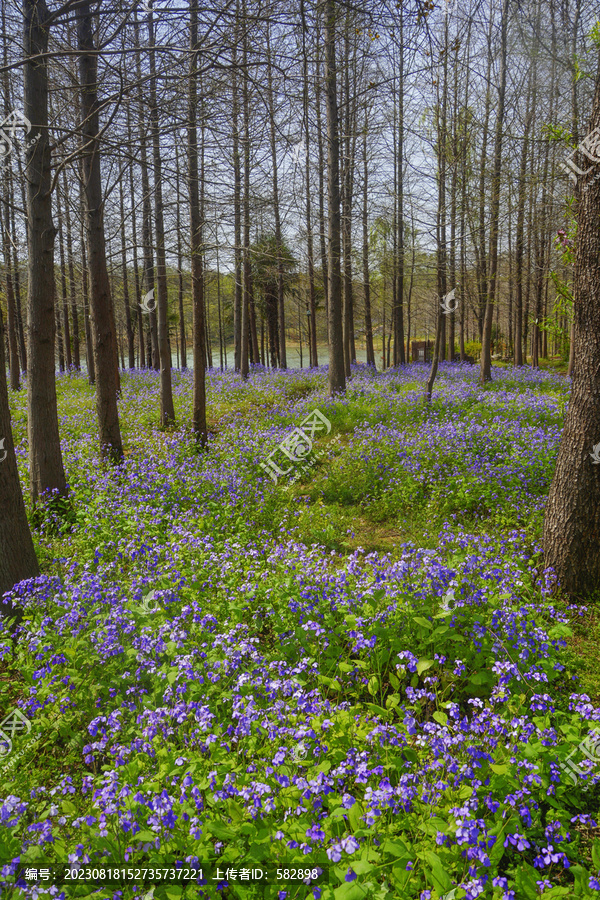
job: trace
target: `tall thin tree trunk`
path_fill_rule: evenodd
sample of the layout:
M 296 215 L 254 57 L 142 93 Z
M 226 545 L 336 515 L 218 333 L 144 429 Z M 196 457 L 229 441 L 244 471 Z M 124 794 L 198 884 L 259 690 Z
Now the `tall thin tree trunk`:
M 150 103 L 150 118 L 152 130 L 155 232 L 156 242 L 157 319 L 158 343 L 160 374 L 161 425 L 165 427 L 174 424 L 175 418 L 172 390 L 171 363 L 168 328 L 168 297 L 162 187 L 162 164 L 160 144 L 160 134 L 156 79 L 156 62 L 153 14 L 151 9 L 147 17 L 149 53 L 150 83 L 149 87 Z
M 138 119 L 143 216 L 142 234 L 143 256 L 143 286 L 144 296 L 149 298 L 145 308 L 150 312 L 144 312 L 144 318 L 148 315 L 149 327 L 150 351 L 147 355 L 148 367 L 152 366 L 158 372 L 160 368 L 160 359 L 159 355 L 154 274 L 153 243 L 151 201 L 151 192 L 148 171 L 147 135 L 146 134 L 144 101 L 139 30 L 136 5 L 134 12 L 134 38 L 136 53 L 136 72 L 138 87 Z
M 66 367 L 69 372 L 72 367 L 72 361 L 69 318 L 68 311 L 67 278 L 65 252 L 63 230 L 63 213 L 60 190 L 57 184 L 57 210 L 59 226 L 58 232 L 59 240 L 59 250 L 61 281 L 62 300 L 64 323 L 64 342 Z
M 4 208 L 0 213 L 0 217 L 4 212 L 4 223 L 2 229 L 2 238 L 4 257 L 8 329 L 10 384 L 11 390 L 16 391 L 20 390 L 20 376 L 15 299 L 14 295 L 12 265 L 10 246 L 10 201 L 9 166 L 7 166 L 4 173 L 4 183 L 5 197 Z M 4 20 L 4 8 L 2 14 Z
M 38 60 L 48 52 L 49 26 L 49 12 L 44 0 L 24 0 L 24 115 L 32 124 L 32 139 L 37 138 L 27 153 L 27 190 L 28 294 L 27 299 L 29 344 L 27 390 L 30 487 L 34 504 L 46 490 L 65 497 L 68 491 L 64 470 L 60 444 L 55 383 L 55 300 L 54 245 L 56 230 L 52 220 L 51 177 L 51 159 L 48 123 L 48 68 Z
M 131 209 L 134 281 L 135 285 L 136 309 L 139 353 L 138 362 L 140 368 L 146 368 L 146 362 L 144 324 L 144 317 L 141 305 L 142 296 L 141 294 L 138 258 L 137 220 L 134 182 L 133 165 L 129 165 L 129 190 Z M 131 102 L 127 102 L 126 108 L 127 112 L 127 126 L 128 136 L 132 141 Z
M 514 358 L 515 366 L 523 366 L 523 273 L 526 178 L 527 161 L 529 153 L 529 141 L 533 115 L 532 88 L 535 84 L 536 63 L 534 58 L 533 68 L 530 72 L 528 80 L 526 114 L 521 153 L 518 188 L 515 258 L 515 287 L 516 293 L 515 300 L 516 312 Z
M 309 291 L 309 338 L 310 364 L 313 368 L 318 366 L 316 327 L 316 304 L 312 221 L 311 204 L 310 161 L 309 145 L 310 141 L 308 61 L 306 43 L 307 25 L 305 15 L 304 0 L 301 0 L 300 8 L 301 12 L 303 57 L 303 107 L 305 151 L 305 189 L 308 269 Z M 278 272 L 280 282 L 283 286 L 283 267 L 281 259 L 281 252 L 279 248 L 280 273 Z
M 275 224 L 275 235 L 277 250 L 278 290 L 278 322 L 279 328 L 278 339 L 279 343 L 278 354 L 282 368 L 287 368 L 287 363 L 285 331 L 284 275 L 279 194 L 275 131 L 275 119 L 272 72 L 272 58 L 270 42 L 270 22 L 266 24 L 267 77 L 267 94 L 269 110 L 271 160 L 272 164 L 273 198 L 273 204 Z M 303 0 L 301 0 L 301 18 L 303 30 L 303 42 L 305 29 Z M 306 54 L 304 54 L 304 63 L 305 69 L 304 76 L 306 81 Z
M 404 11 L 401 3 L 398 16 L 399 22 L 399 54 L 398 111 L 397 174 L 397 226 L 398 230 L 397 249 L 397 272 L 396 305 L 394 320 L 394 329 L 395 363 L 403 366 L 406 361 L 404 351 L 404 276 L 405 272 L 404 257 L 404 179 L 403 175 L 404 145 L 404 52 L 403 25 Z
M 363 215 L 362 219 L 363 237 L 363 277 L 364 293 L 366 349 L 367 365 L 376 367 L 373 341 L 373 334 L 371 312 L 369 257 L 368 222 L 368 156 L 367 152 L 368 118 L 367 106 L 365 104 L 365 116 L 363 136 Z
M 178 276 L 178 298 L 179 320 L 179 340 L 181 347 L 181 370 L 187 369 L 187 347 L 183 297 L 184 293 L 183 284 L 183 272 L 181 210 L 180 181 L 180 169 L 179 162 L 178 139 L 175 143 L 176 177 L 176 220 L 177 242 Z
M 81 230 L 80 234 L 82 263 L 81 279 L 82 283 L 82 300 L 86 342 L 86 359 L 88 375 L 88 381 L 90 385 L 95 385 L 95 372 L 94 361 L 93 340 L 91 330 L 89 306 L 87 257 L 85 242 L 85 209 L 82 189 L 80 200 L 81 210 Z
M 118 367 L 116 337 L 106 259 L 101 179 L 99 133 L 99 104 L 97 92 L 98 78 L 97 54 L 94 42 L 94 24 L 89 1 L 80 4 L 78 27 L 79 67 L 81 87 L 81 109 L 83 148 L 82 164 L 85 202 L 87 247 L 90 278 L 90 302 L 96 381 L 96 403 L 102 456 L 112 461 L 119 462 L 123 459 L 123 452 L 117 403 L 118 383 Z
M 326 228 L 324 208 L 324 178 L 325 164 L 323 148 L 323 136 L 321 106 L 320 40 L 319 40 L 321 25 L 317 16 L 316 35 L 316 46 L 315 50 L 316 58 L 315 94 L 317 126 L 317 135 L 319 182 L 319 233 L 321 268 L 325 306 L 326 323 L 329 322 L 328 287 L 328 267 L 326 243 Z
M 498 265 L 498 249 L 500 193 L 502 150 L 506 81 L 506 67 L 509 0 L 503 0 L 501 30 L 500 72 L 494 154 L 494 166 L 490 206 L 490 276 L 482 343 L 481 371 L 480 380 L 484 383 L 491 380 L 491 337 Z
M 246 14 L 246 1 L 242 0 L 243 36 L 242 44 L 243 52 L 243 132 L 244 160 L 243 233 L 243 286 L 242 309 L 242 341 L 241 374 L 244 379 L 248 379 L 249 369 L 249 345 L 251 329 L 250 316 L 250 286 L 251 274 L 250 251 L 250 146 L 249 123 L 249 88 L 247 48 L 248 41 L 247 32 L 249 26 Z M 254 353 L 254 345 L 251 352 Z
M 242 372 L 242 359 L 245 354 L 245 361 L 244 366 L 246 373 L 243 377 L 247 377 L 247 336 L 243 338 L 243 330 L 245 317 L 243 303 L 242 266 L 241 191 L 241 165 L 239 145 L 239 118 L 238 69 L 238 60 L 237 49 L 239 41 L 240 17 L 239 0 L 236 0 L 236 15 L 232 53 L 232 138 L 234 181 L 234 221 L 235 267 L 234 320 L 234 370 Z
M 339 158 L 338 112 L 336 78 L 335 27 L 336 7 L 335 0 L 326 0 L 325 5 L 325 70 L 327 118 L 328 170 L 328 232 L 329 320 L 328 324 L 329 340 L 329 387 L 331 395 L 345 391 L 346 386 L 344 357 L 341 286 L 341 228 L 340 205 Z
M 119 180 L 120 214 L 121 221 L 120 225 L 121 239 L 121 260 L 123 275 L 123 299 L 125 311 L 125 315 L 127 338 L 129 369 L 135 368 L 135 358 L 134 335 L 131 313 L 129 293 L 129 284 L 127 262 L 127 253 L 125 223 L 124 188 L 123 184 L 124 178 L 124 170 L 122 169 Z
M 206 447 L 208 436 L 206 419 L 205 360 L 205 344 L 203 256 L 203 242 L 202 223 L 200 215 L 197 115 L 198 96 L 197 75 L 199 50 L 198 31 L 198 0 L 190 0 L 190 65 L 188 83 L 188 186 L 190 209 L 190 243 L 192 274 L 193 342 L 194 369 L 193 374 L 193 429 L 196 440 L 201 447 Z
M 69 296 L 72 320 L 73 322 L 73 364 L 76 370 L 80 371 L 81 367 L 80 352 L 79 317 L 77 306 L 77 296 L 75 276 L 75 267 L 73 249 L 73 242 L 71 212 L 70 206 L 68 180 L 66 176 L 66 170 L 63 170 L 63 182 L 67 257 L 69 284 Z

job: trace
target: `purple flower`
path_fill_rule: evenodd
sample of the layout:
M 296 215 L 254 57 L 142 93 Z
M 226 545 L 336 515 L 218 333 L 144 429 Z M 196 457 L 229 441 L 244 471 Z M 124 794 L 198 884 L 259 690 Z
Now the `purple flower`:
M 346 853 L 351 854 L 355 852 L 359 848 L 360 844 L 359 843 L 354 836 L 351 835 L 347 837 L 342 839 L 340 843 L 341 847 Z

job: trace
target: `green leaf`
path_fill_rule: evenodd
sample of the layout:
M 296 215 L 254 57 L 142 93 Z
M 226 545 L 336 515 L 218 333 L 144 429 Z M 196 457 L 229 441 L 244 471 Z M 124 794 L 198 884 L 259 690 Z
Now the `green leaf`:
M 592 846 L 592 860 L 596 869 L 596 870 L 600 870 L 600 840 L 595 840 Z
M 179 900 L 183 895 L 183 888 L 175 885 L 165 885 L 166 895 L 169 900 Z
M 490 764 L 490 767 L 493 772 L 500 775 L 506 774 L 509 770 L 509 766 L 505 764 Z
M 431 622 L 423 617 L 417 616 L 418 617 L 413 617 L 413 621 L 431 631 L 433 627 Z
M 374 675 L 369 679 L 368 686 L 368 690 L 372 697 L 377 694 L 379 687 L 379 681 L 378 677 Z
M 518 889 L 517 895 L 527 900 L 537 900 L 539 895 L 538 893 L 535 879 L 526 871 L 525 867 L 518 869 L 515 874 L 515 882 Z
M 440 858 L 431 849 L 424 852 L 423 857 L 429 864 L 432 867 L 428 873 L 432 882 L 438 893 L 444 893 L 452 888 L 452 882 L 444 867 Z
M 390 672 L 388 676 L 391 686 L 396 690 L 398 690 L 400 686 L 400 682 L 396 675 L 394 673 Z
M 355 882 L 346 882 L 334 890 L 335 900 L 362 900 L 368 896 L 367 891 Z
M 144 842 L 154 842 L 157 836 L 154 832 L 147 830 L 140 830 L 136 835 L 136 840 Z
M 448 717 L 445 713 L 436 710 L 433 714 L 433 719 L 437 722 L 443 726 L 446 726 L 448 721 Z
M 420 676 L 423 672 L 428 670 L 430 668 L 435 665 L 435 661 L 428 659 L 420 659 L 417 664 L 417 674 Z

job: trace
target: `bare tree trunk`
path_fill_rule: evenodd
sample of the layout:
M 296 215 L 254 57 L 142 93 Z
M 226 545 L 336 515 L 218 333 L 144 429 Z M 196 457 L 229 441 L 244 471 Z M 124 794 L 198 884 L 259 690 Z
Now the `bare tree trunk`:
M 514 356 L 514 366 L 523 366 L 523 270 L 526 175 L 527 161 L 529 153 L 529 143 L 533 114 L 532 88 L 535 84 L 536 62 L 535 57 L 533 67 L 530 71 L 528 81 L 526 115 L 520 163 L 516 233 L 515 262 L 515 271 L 516 293 L 515 299 L 516 313 Z
M 147 354 L 148 367 L 152 366 L 158 372 L 160 368 L 160 364 L 156 310 L 156 299 L 155 295 L 152 229 L 151 194 L 148 174 L 147 139 L 144 118 L 144 99 L 143 95 L 140 45 L 136 6 L 134 10 L 134 37 L 136 52 L 136 71 L 138 86 L 138 123 L 139 133 L 143 215 L 142 235 L 143 255 L 143 289 L 148 300 L 145 307 L 150 312 L 144 312 L 144 317 L 148 316 L 149 324 L 149 330 L 150 350 Z
M 241 352 L 241 373 L 243 378 L 247 380 L 249 373 L 249 365 L 250 313 L 250 284 L 251 274 L 250 251 L 250 202 L 249 198 L 250 184 L 250 147 L 249 124 L 249 88 L 248 83 L 247 38 L 248 20 L 246 14 L 246 1 L 242 1 L 243 32 L 243 102 L 244 186 L 243 208 L 244 222 L 243 253 L 243 278 Z
M 578 202 L 578 223 L 574 286 L 575 355 L 577 360 L 556 467 L 547 503 L 543 537 L 545 567 L 553 568 L 561 587 L 572 600 L 595 594 L 600 583 L 600 472 L 597 465 L 600 447 L 600 281 L 598 277 L 598 261 L 600 257 L 600 182 L 590 177 L 582 193 L 579 178 L 575 189 Z M 600 127 L 600 68 L 599 64 L 592 114 L 588 134 Z
M 580 75 L 577 53 L 579 24 L 581 15 L 581 0 L 575 0 L 575 17 L 572 29 L 565 27 L 566 23 L 563 24 L 563 33 L 566 37 L 570 32 L 571 36 L 571 44 L 568 58 L 572 67 L 571 90 L 571 132 L 575 147 L 579 141 L 579 114 L 577 88 Z M 573 315 L 570 331 L 570 338 L 569 359 L 567 373 L 568 378 L 573 376 L 575 357 L 575 320 Z M 569 7 L 563 6 L 563 15 Z
M 44 0 L 24 0 L 24 114 L 32 125 L 32 137 L 37 139 L 27 152 L 28 276 L 28 332 L 29 336 L 27 392 L 30 483 L 33 502 L 37 502 L 42 493 L 52 490 L 58 497 L 66 496 L 68 491 L 63 465 L 59 435 L 55 381 L 55 302 L 54 245 L 56 230 L 52 220 L 51 179 L 51 160 L 48 123 L 48 67 L 39 64 L 37 57 L 48 53 L 49 13 Z
M 182 255 L 181 218 L 180 175 L 178 140 L 176 140 L 175 145 L 176 175 L 176 220 L 177 242 L 178 276 L 178 297 L 179 319 L 179 337 L 181 348 L 181 370 L 187 369 L 187 347 L 183 297 L 184 293 L 183 286 L 183 259 Z
M 65 359 L 62 327 L 59 304 L 55 303 L 56 338 L 59 363 L 59 371 L 64 374 L 65 368 Z
M 345 139 L 341 165 L 342 199 L 342 238 L 344 264 L 342 276 L 343 288 L 343 337 L 345 376 L 351 378 L 351 362 L 355 361 L 355 351 L 353 354 L 353 318 L 352 314 L 353 300 L 352 267 L 352 184 L 353 161 L 351 151 L 351 116 L 350 111 L 351 99 L 349 72 L 351 64 L 349 38 L 349 22 L 347 17 L 344 32 L 345 51 L 344 55 L 343 80 L 344 87 L 343 102 L 345 106 Z
M 368 224 L 368 158 L 367 151 L 368 117 L 367 107 L 365 104 L 365 118 L 363 134 L 363 219 L 362 223 L 363 233 L 363 276 L 364 292 L 366 349 L 367 365 L 376 367 L 374 350 L 371 311 L 370 286 L 369 255 Z
M 59 226 L 58 232 L 59 240 L 59 250 L 63 314 L 65 326 L 64 329 L 64 340 L 66 367 L 69 372 L 72 367 L 72 358 L 71 351 L 70 330 L 68 312 L 67 282 L 66 265 L 63 231 L 63 214 L 60 190 L 57 184 L 57 210 Z
M 91 331 L 89 305 L 88 288 L 88 276 L 87 257 L 84 232 L 85 212 L 84 200 L 82 191 L 80 199 L 81 209 L 81 230 L 80 234 L 81 242 L 82 266 L 81 276 L 82 284 L 82 296 L 84 320 L 86 340 L 86 359 L 88 374 L 88 380 L 90 385 L 95 385 L 95 372 L 94 361 L 93 340 Z
M 26 375 L 28 366 L 27 361 L 27 343 L 25 337 L 25 329 L 23 322 L 21 303 L 20 276 L 20 270 L 17 249 L 17 238 L 14 205 L 11 205 L 11 229 L 13 245 L 13 262 L 14 290 L 16 317 L 18 331 L 19 353 L 22 371 Z M 13 183 L 12 174 L 9 169 L 10 185 L 9 196 L 12 202 L 13 194 Z M 24 187 L 21 192 L 24 193 Z M 23 207 L 26 208 L 26 202 Z
M 2 228 L 2 238 L 5 266 L 10 378 L 11 390 L 16 391 L 20 390 L 19 352 L 20 329 L 20 298 L 15 293 L 15 280 L 18 276 L 18 265 L 16 254 L 13 269 L 10 244 L 11 224 L 10 209 L 14 206 L 12 176 L 12 170 L 10 165 L 6 165 L 4 172 L 4 210 L 0 209 L 0 226 L 2 221 L 2 213 L 4 213 L 4 224 Z M 8 62 L 8 36 L 6 30 L 6 21 L 5 6 L 2 4 L 1 17 L 3 40 L 3 53 L 4 71 L 3 76 L 4 98 L 4 113 L 7 118 L 11 111 L 11 103 L 10 80 Z M 23 370 L 26 371 L 26 353 L 22 351 L 22 358 Z
M 141 295 L 138 259 L 137 220 L 136 211 L 136 204 L 134 182 L 133 165 L 129 165 L 129 190 L 131 207 L 132 225 L 133 261 L 136 304 L 137 328 L 138 334 L 139 354 L 138 361 L 139 367 L 146 368 L 146 358 L 144 338 L 144 319 L 141 304 L 142 297 Z M 129 101 L 126 106 L 127 112 L 127 130 L 130 143 L 133 141 L 133 135 L 131 121 L 131 104 Z
M 82 2 L 79 11 L 78 30 L 82 133 L 84 143 L 82 164 L 86 210 L 86 229 L 90 284 L 90 302 L 96 381 L 96 402 L 102 455 L 111 461 L 119 462 L 124 458 L 117 405 L 118 371 L 116 339 L 106 258 L 101 180 L 99 134 L 99 105 L 97 93 L 97 54 L 94 42 L 94 24 L 89 2 Z
M 5 272 L 8 331 L 10 382 L 11 390 L 16 391 L 20 390 L 20 374 L 18 350 L 17 327 L 11 255 L 10 250 L 10 203 L 9 166 L 5 170 L 4 186 L 5 190 L 4 215 L 5 219 L 2 231 Z M 4 8 L 2 14 L 4 19 Z
M 4 593 L 11 590 L 18 582 L 39 575 L 39 568 L 29 527 L 22 493 L 14 447 L 6 379 L 6 364 L 4 352 L 4 326 L 0 310 L 0 504 L 2 511 L 0 518 L 0 615 L 4 618 L 15 618 L 18 623 L 22 617 L 22 611 L 15 609 L 9 601 L 1 598 Z
M 328 287 L 328 266 L 326 244 L 326 229 L 324 207 L 324 174 L 325 166 L 323 148 L 323 137 L 321 107 L 320 43 L 319 38 L 321 25 L 318 18 L 316 29 L 316 60 L 315 93 L 317 124 L 317 132 L 319 183 L 319 231 L 321 267 L 325 307 L 325 315 L 327 323 L 329 322 Z
M 287 368 L 285 328 L 284 279 L 284 270 L 282 252 L 282 242 L 276 147 L 275 130 L 275 118 L 272 76 L 272 58 L 270 42 L 270 22 L 266 24 L 267 77 L 267 94 L 269 110 L 270 136 L 270 145 L 272 166 L 273 192 L 273 203 L 275 223 L 275 236 L 278 256 L 277 260 L 278 278 L 278 324 L 279 328 L 278 339 L 279 345 L 277 354 L 282 368 Z M 303 0 L 300 7 L 304 43 L 305 26 Z M 306 81 L 306 53 L 304 53 L 304 64 L 305 68 L 304 77 Z
M 123 166 L 119 180 L 120 204 L 120 215 L 121 221 L 120 225 L 121 239 L 121 259 L 123 275 L 123 298 L 125 313 L 128 351 L 129 369 L 135 368 L 135 360 L 134 331 L 132 321 L 130 304 L 127 262 L 127 249 L 126 244 L 125 221 L 124 190 L 123 184 L 124 178 L 124 168 Z
M 439 359 L 446 360 L 446 314 L 442 312 L 440 316 L 442 298 L 447 294 L 447 224 L 446 201 L 446 175 L 448 140 L 447 114 L 448 74 L 449 41 L 448 34 L 448 16 L 446 12 L 444 33 L 443 78 L 441 109 L 441 115 L 438 110 L 437 133 L 438 159 L 438 201 L 437 224 L 437 249 L 438 327 L 440 332 L 439 341 Z M 427 395 L 429 400 L 437 368 L 437 361 L 434 356 L 434 363 L 427 390 Z M 438 109 L 440 105 L 438 100 Z
M 80 352 L 79 317 L 77 306 L 77 295 L 75 277 L 75 267 L 73 251 L 73 242 L 71 212 L 70 207 L 68 181 L 66 174 L 66 169 L 63 172 L 63 181 L 67 255 L 69 286 L 69 296 L 72 320 L 73 322 L 73 363 L 76 370 L 80 371 L 81 367 Z
M 238 67 L 237 47 L 239 42 L 240 16 L 239 0 L 236 0 L 236 16 L 232 54 L 232 133 L 234 180 L 234 225 L 235 259 L 234 327 L 234 370 L 242 372 L 242 357 L 246 354 L 246 361 L 244 365 L 247 371 L 247 337 L 242 337 L 244 320 L 242 274 L 242 243 L 241 220 L 241 164 L 239 146 L 239 102 L 237 73 Z
M 502 155 L 502 145 L 506 81 L 506 65 L 509 0 L 503 0 L 501 30 L 500 77 L 494 153 L 494 167 L 490 207 L 490 276 L 482 343 L 481 371 L 480 380 L 484 383 L 491 380 L 491 347 L 490 347 L 498 263 L 498 245 L 499 223 L 500 190 Z
M 399 55 L 398 110 L 397 173 L 397 225 L 398 229 L 397 250 L 397 272 L 396 305 L 394 320 L 394 363 L 400 365 L 404 365 L 406 361 L 404 351 L 404 276 L 405 272 L 404 257 L 404 200 L 403 183 L 404 137 L 404 52 L 403 29 L 403 8 L 400 4 L 399 15 Z
M 479 304 L 477 315 L 477 320 L 480 340 L 483 341 L 484 318 L 487 305 L 487 280 L 486 229 L 485 225 L 486 203 L 486 194 L 485 190 L 487 159 L 487 148 L 491 103 L 491 76 L 492 54 L 491 46 L 493 23 L 493 7 L 490 7 L 490 13 L 489 32 L 487 37 L 488 49 L 486 79 L 486 94 L 482 141 L 479 187 L 479 210 L 478 247 L 476 243 Z
M 335 0 L 325 0 L 325 34 L 326 38 L 325 59 L 325 70 L 327 115 L 329 230 L 328 235 L 329 295 L 329 386 L 331 395 L 340 392 L 345 392 L 346 385 L 344 361 L 341 296 L 341 239 L 339 164 L 338 110 L 337 101 L 335 38 L 335 25 L 336 7 Z
M 162 164 L 160 146 L 159 118 L 157 98 L 153 13 L 150 11 L 147 18 L 149 50 L 150 84 L 150 117 L 152 129 L 154 176 L 154 202 L 156 249 L 156 262 L 158 337 L 160 376 L 161 426 L 166 427 L 175 423 L 175 416 L 172 391 L 171 364 L 168 331 L 168 289 L 167 284 L 162 185 Z
M 311 202 L 309 138 L 310 134 L 309 113 L 309 95 L 308 62 L 306 43 L 307 24 L 305 14 L 304 0 L 300 0 L 300 6 L 302 29 L 303 63 L 303 107 L 305 151 L 305 190 L 306 212 L 307 246 L 309 293 L 309 338 L 310 364 L 313 368 L 318 366 L 316 327 L 316 304 L 312 223 Z M 279 248 L 279 283 L 283 289 L 283 267 Z
M 193 373 L 193 429 L 196 440 L 201 448 L 206 446 L 208 435 L 206 418 L 205 363 L 205 343 L 203 259 L 202 255 L 203 245 L 202 221 L 200 215 L 197 116 L 197 75 L 199 48 L 198 33 L 198 0 L 190 0 L 190 55 L 188 117 L 188 185 L 190 208 L 190 242 L 192 273 L 193 341 L 194 368 Z

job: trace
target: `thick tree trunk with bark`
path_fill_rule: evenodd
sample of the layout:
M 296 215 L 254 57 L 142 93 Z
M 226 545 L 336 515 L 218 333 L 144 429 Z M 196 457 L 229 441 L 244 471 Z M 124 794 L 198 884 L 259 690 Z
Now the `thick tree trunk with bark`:
M 117 380 L 118 368 L 116 340 L 106 259 L 100 162 L 97 55 L 94 43 L 94 29 L 90 3 L 82 3 L 79 11 L 78 34 L 83 149 L 82 159 L 85 205 L 88 264 L 90 277 L 90 308 L 96 382 L 96 403 L 102 456 L 116 463 L 124 459 L 117 404 L 118 384 Z
M 593 177 L 598 168 L 597 164 L 593 173 L 577 183 L 576 190 L 579 195 L 576 257 L 574 277 L 574 352 L 577 359 L 559 452 L 546 510 L 543 541 L 545 566 L 554 569 L 560 585 L 571 599 L 583 598 L 600 588 L 600 465 L 597 461 L 600 456 L 600 228 L 600 182 Z M 593 108 L 588 134 L 600 126 L 600 70 L 599 66 Z
M 52 220 L 51 173 L 48 122 L 48 72 L 44 54 L 48 52 L 49 14 L 44 0 L 24 0 L 24 115 L 32 123 L 31 139 L 37 138 L 27 153 L 28 273 L 28 331 L 29 335 L 27 391 L 30 480 L 33 503 L 46 491 L 52 491 L 64 497 L 68 491 L 63 465 L 60 444 L 55 383 L 55 296 L 54 245 L 56 230 Z
M 4 325 L 0 311 L 0 507 L 2 511 L 0 518 L 0 616 L 20 618 L 19 612 L 13 608 L 9 602 L 2 599 L 2 595 L 20 581 L 37 576 L 39 569 L 27 518 L 19 477 L 14 447 L 6 379 L 4 344 Z

